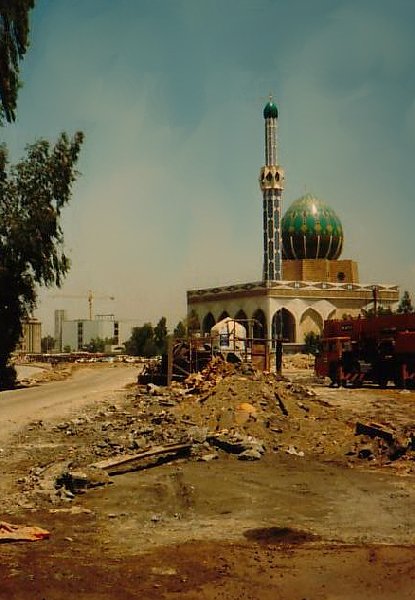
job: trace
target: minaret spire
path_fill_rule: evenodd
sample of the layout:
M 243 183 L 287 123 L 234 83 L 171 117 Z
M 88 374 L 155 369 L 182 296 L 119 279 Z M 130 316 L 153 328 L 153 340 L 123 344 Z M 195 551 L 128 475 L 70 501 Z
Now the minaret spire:
M 264 246 L 263 281 L 282 280 L 281 230 L 281 201 L 284 177 L 284 173 L 277 160 L 277 132 L 278 110 L 271 96 L 265 107 L 263 113 L 265 121 L 265 165 L 260 172 L 260 185 L 263 196 L 263 224 Z

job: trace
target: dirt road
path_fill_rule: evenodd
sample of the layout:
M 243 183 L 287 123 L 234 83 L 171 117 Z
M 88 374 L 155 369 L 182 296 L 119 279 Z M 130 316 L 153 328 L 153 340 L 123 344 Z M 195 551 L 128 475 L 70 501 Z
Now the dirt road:
M 30 425 L 0 456 L 0 466 L 10 494 L 15 494 L 16 506 L 6 502 L 0 519 L 46 527 L 52 532 L 49 540 L 28 544 L 0 546 L 0 599 L 60 600 L 75 597 L 80 600 L 182 599 L 189 600 L 368 600 L 413 599 L 415 586 L 415 487 L 412 454 L 392 462 L 375 457 L 364 460 L 347 452 L 356 441 L 354 426 L 356 419 L 386 419 L 389 427 L 409 427 L 415 420 L 415 392 L 401 394 L 393 390 L 331 390 L 314 384 L 310 390 L 255 377 L 246 379 L 237 375 L 223 380 L 197 395 L 182 395 L 179 390 L 155 397 L 137 389 L 82 410 L 67 422 L 48 420 Z M 219 449 L 214 457 L 204 441 L 197 445 L 197 452 L 190 457 L 112 477 L 112 485 L 91 489 L 74 497 L 59 496 L 47 486 L 52 474 L 71 465 L 78 471 L 100 453 L 116 456 L 128 451 L 128 443 L 159 443 L 193 428 L 200 435 L 202 422 L 232 425 L 232 403 L 238 404 L 247 397 L 255 406 L 257 415 L 244 423 L 246 433 L 262 434 L 267 450 L 260 460 L 242 461 L 234 454 Z M 273 404 L 266 404 L 271 389 Z M 274 402 L 277 389 L 280 405 Z M 281 414 L 281 402 L 287 414 Z M 233 415 L 240 419 L 240 409 Z
M 37 419 L 48 419 L 59 416 L 63 418 L 72 412 L 98 399 L 102 396 L 122 388 L 136 381 L 138 368 L 126 365 L 100 365 L 94 367 L 75 370 L 70 378 L 64 381 L 46 383 L 39 386 L 10 391 L 0 392 L 0 445 L 4 445 L 7 438 L 25 424 Z

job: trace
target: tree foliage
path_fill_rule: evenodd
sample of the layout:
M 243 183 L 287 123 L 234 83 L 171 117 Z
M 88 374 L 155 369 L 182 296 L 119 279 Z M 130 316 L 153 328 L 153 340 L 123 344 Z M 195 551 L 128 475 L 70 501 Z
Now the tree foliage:
M 34 6 L 36 0 L 0 0 L 0 122 L 6 121 L 11 122 L 15 120 L 18 91 L 20 86 L 19 75 L 19 62 L 24 56 L 29 45 L 29 12 Z
M 176 326 L 173 333 L 174 338 L 182 338 L 186 337 L 186 326 L 184 322 L 182 321 L 180 321 Z
M 392 309 L 388 306 L 389 307 L 385 307 L 381 305 L 379 305 L 376 310 L 373 307 L 368 309 L 362 309 L 361 311 L 362 315 L 366 318 L 372 317 L 380 315 L 389 315 L 393 313 Z
M 158 354 L 163 354 L 166 350 L 168 332 L 166 322 L 165 316 L 161 317 L 154 330 L 154 340 L 158 350 Z
M 142 326 L 133 328 L 131 336 L 129 340 L 125 344 L 127 354 L 138 356 L 150 357 L 162 354 L 166 351 L 167 337 L 168 334 L 165 317 L 162 317 L 154 329 L 151 323 L 146 323 Z
M 407 314 L 415 312 L 414 309 L 409 291 L 404 291 L 397 309 L 397 312 L 403 314 Z
M 310 331 L 305 334 L 304 338 L 305 346 L 305 352 L 311 354 L 316 355 L 320 348 L 320 342 L 321 336 L 317 333 L 313 331 Z
M 4 146 L 0 148 L 0 332 L 0 388 L 9 385 L 2 378 L 2 372 L 21 335 L 21 320 L 31 314 L 36 305 L 36 286 L 60 286 L 70 266 L 69 261 L 63 250 L 63 233 L 60 223 L 61 210 L 70 200 L 72 185 L 78 174 L 75 167 L 83 140 L 83 134 L 79 132 L 71 139 L 63 132 L 54 146 L 44 139 L 26 147 L 26 156 L 14 166 L 8 165 L 7 152 Z
M 87 344 L 86 349 L 88 352 L 93 352 L 93 353 L 97 352 L 101 353 L 105 352 L 106 345 L 107 346 L 109 346 L 114 344 L 114 338 L 105 338 L 103 339 L 99 337 L 89 340 L 91 341 Z

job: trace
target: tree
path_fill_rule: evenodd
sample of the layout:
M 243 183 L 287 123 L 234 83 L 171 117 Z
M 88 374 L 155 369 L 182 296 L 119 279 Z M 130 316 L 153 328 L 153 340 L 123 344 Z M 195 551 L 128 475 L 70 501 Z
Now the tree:
M 404 291 L 398 307 L 396 312 L 403 314 L 407 314 L 415 312 L 412 303 L 411 297 L 409 292 L 408 291 Z
M 176 326 L 173 333 L 173 337 L 176 338 L 182 338 L 186 337 L 186 327 L 183 321 L 180 321 Z
M 6 121 L 10 122 L 15 121 L 18 91 L 20 87 L 19 74 L 19 61 L 22 60 L 29 45 L 29 11 L 34 8 L 35 0 L 0 0 L 0 123 Z
M 9 166 L 5 146 L 0 147 L 0 332 L 0 389 L 11 386 L 13 374 L 6 366 L 10 355 L 15 348 L 21 335 L 21 321 L 32 313 L 36 305 L 36 286 L 60 286 L 71 264 L 63 251 L 63 233 L 60 223 L 61 210 L 70 200 L 72 185 L 78 174 L 75 167 L 83 140 L 83 134 L 79 132 L 71 139 L 63 132 L 54 146 L 42 139 L 26 147 L 26 157 L 14 166 Z
M 320 342 L 321 336 L 314 331 L 310 331 L 305 334 L 304 338 L 305 346 L 305 353 L 316 355 L 320 347 Z
M 379 305 L 376 310 L 376 313 L 374 308 L 364 309 L 361 310 L 363 317 L 367 318 L 376 316 L 381 315 L 387 315 L 392 314 L 392 310 L 389 306 L 385 307 L 381 305 Z
M 135 356 L 145 356 L 147 357 L 154 356 L 159 352 L 155 340 L 154 333 L 154 329 L 150 323 L 146 323 L 141 327 L 134 327 L 130 339 L 125 343 L 127 355 L 128 354 Z
M 154 330 L 154 340 L 158 350 L 158 354 L 163 354 L 166 350 L 166 346 L 167 342 L 166 340 L 168 333 L 166 323 L 166 319 L 163 315 L 159 321 L 156 326 Z
M 95 353 L 96 352 L 101 353 L 105 352 L 106 346 L 110 346 L 114 344 L 114 338 L 107 338 L 109 337 L 103 338 L 98 337 L 90 340 L 90 341 L 86 346 L 86 351 Z
M 46 336 L 41 338 L 41 349 L 42 353 L 48 353 L 52 351 L 54 347 L 55 343 L 55 339 L 52 336 L 48 335 Z

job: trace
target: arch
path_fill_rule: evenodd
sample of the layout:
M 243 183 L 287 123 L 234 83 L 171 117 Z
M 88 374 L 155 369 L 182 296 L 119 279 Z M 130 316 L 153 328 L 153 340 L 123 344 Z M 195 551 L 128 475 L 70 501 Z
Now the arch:
M 296 343 L 296 323 L 294 315 L 290 311 L 285 308 L 281 308 L 281 309 L 275 312 L 272 321 L 272 336 L 273 340 L 282 337 L 283 342 Z
M 252 315 L 253 321 L 252 333 L 252 337 L 258 339 L 263 339 L 267 338 L 267 326 L 266 317 L 264 313 L 261 309 L 257 309 Z
M 228 312 L 225 309 L 221 314 L 218 319 L 218 323 L 219 322 L 226 318 L 230 316 Z
M 247 328 L 247 324 L 248 318 L 244 310 L 240 309 L 235 315 L 234 319 L 241 324 Z
M 312 308 L 308 308 L 302 315 L 301 317 L 299 326 L 301 339 L 304 340 L 306 334 L 312 332 L 318 335 L 321 335 L 323 330 L 324 322 L 322 315 L 317 311 Z
M 201 327 L 200 326 L 200 322 L 199 317 L 195 310 L 193 308 L 188 315 L 187 320 L 187 326 L 189 333 L 193 333 L 200 332 Z
M 211 329 L 215 324 L 216 323 L 214 318 L 211 312 L 208 312 L 203 319 L 202 328 L 202 333 L 205 334 L 209 334 Z

